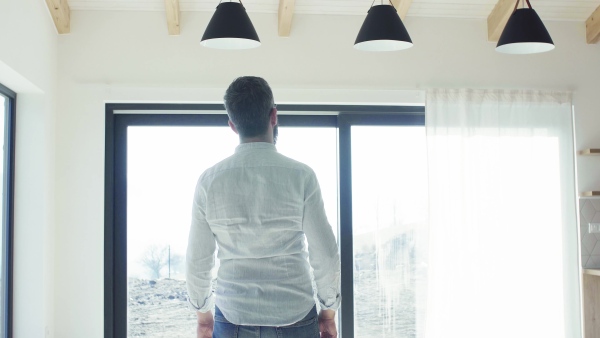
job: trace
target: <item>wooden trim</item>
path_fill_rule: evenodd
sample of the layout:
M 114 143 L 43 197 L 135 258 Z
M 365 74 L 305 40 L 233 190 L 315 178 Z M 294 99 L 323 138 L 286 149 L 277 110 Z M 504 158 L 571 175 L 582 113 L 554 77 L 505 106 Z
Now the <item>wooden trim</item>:
M 581 197 L 593 197 L 600 196 L 600 191 L 585 191 L 580 194 Z
M 600 278 L 600 269 L 583 269 L 583 273 L 588 275 L 599 276 Z
M 289 37 L 290 35 L 292 23 L 295 7 L 295 0 L 280 0 L 279 4 L 278 19 L 278 33 L 280 37 Z
M 580 155 L 600 155 L 600 149 L 597 149 L 591 148 L 589 149 L 585 149 L 579 152 Z
M 45 0 L 56 27 L 58 33 L 63 34 L 70 33 L 70 9 L 67 0 Z
M 165 6 L 167 21 L 169 35 L 180 35 L 180 13 L 179 0 L 165 0 Z
M 596 8 L 596 9 L 586 21 L 586 39 L 588 44 L 597 44 L 600 40 L 600 6 Z
M 583 301 L 584 323 L 584 337 L 599 337 L 600 335 L 600 281 L 596 274 L 585 273 L 584 269 L 583 280 Z
M 403 21 L 406 17 L 411 5 L 413 1 L 414 0 L 391 0 L 391 1 L 393 5 L 397 10 L 398 14 Z
M 499 39 L 505 27 L 508 20 L 513 12 L 516 1 L 514 0 L 498 0 L 498 1 L 494 8 L 488 17 L 487 21 L 488 33 L 488 41 L 493 42 L 497 42 Z

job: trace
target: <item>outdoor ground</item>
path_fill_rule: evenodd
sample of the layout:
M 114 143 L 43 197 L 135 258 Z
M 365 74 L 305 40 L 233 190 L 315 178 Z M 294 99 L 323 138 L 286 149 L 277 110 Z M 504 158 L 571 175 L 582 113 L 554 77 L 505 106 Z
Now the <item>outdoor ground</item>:
M 188 305 L 185 281 L 169 279 L 150 280 L 138 279 L 129 279 L 128 322 L 128 337 L 167 338 L 195 338 L 196 320 L 195 312 Z
M 185 281 L 170 279 L 149 280 L 129 278 L 128 324 L 129 337 L 164 338 L 195 338 L 196 319 L 194 311 L 188 305 Z M 377 276 L 374 270 L 368 270 L 355 273 L 355 338 L 415 338 L 417 333 L 415 301 L 415 290 L 411 288 L 401 289 L 396 282 L 386 288 L 376 287 L 383 282 L 377 282 Z M 385 289 L 388 291 L 382 294 Z

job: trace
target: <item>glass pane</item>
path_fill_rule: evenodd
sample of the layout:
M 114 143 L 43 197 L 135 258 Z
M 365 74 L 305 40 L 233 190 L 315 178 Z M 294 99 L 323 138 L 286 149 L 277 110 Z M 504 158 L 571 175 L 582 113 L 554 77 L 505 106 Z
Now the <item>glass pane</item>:
M 362 338 L 412 338 L 421 336 L 426 302 L 427 210 L 427 179 L 425 127 L 385 126 L 353 126 L 351 130 L 352 162 L 353 220 L 354 268 L 355 337 Z
M 195 337 L 195 314 L 188 305 L 185 281 L 185 254 L 191 214 L 192 197 L 198 177 L 204 170 L 232 154 L 238 143 L 238 137 L 227 127 L 128 127 L 128 211 L 127 222 L 128 252 L 128 337 Z M 337 229 L 337 148 L 335 128 L 300 128 L 280 127 L 277 147 L 279 152 L 309 165 L 314 169 L 320 182 L 330 223 Z

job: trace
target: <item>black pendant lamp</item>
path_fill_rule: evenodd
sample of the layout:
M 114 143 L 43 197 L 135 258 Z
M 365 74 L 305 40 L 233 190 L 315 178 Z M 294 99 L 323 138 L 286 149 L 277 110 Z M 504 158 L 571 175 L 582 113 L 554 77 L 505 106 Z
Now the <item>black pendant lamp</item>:
M 200 43 L 205 47 L 221 49 L 244 49 L 255 48 L 261 45 L 259 38 L 243 5 L 241 2 L 220 2 L 205 31 Z
M 393 4 L 390 1 L 390 5 L 372 5 L 355 41 L 354 48 L 365 51 L 394 51 L 406 49 L 413 46 L 412 41 Z
M 521 0 L 517 0 L 515 8 L 506 25 L 497 44 L 496 51 L 509 54 L 529 54 L 546 52 L 555 48 L 552 40 L 548 32 L 540 18 L 536 12 L 531 6 L 529 0 L 525 0 L 529 8 L 516 8 Z

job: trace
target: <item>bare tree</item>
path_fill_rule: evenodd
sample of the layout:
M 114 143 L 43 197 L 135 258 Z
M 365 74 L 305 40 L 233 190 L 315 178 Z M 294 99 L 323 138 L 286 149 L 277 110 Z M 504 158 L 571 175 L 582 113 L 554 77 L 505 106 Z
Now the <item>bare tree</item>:
M 160 278 L 161 274 L 161 270 L 167 265 L 168 261 L 168 255 L 166 246 L 162 247 L 155 245 L 150 245 L 147 249 L 141 261 L 143 266 L 151 272 L 152 278 L 156 279 Z

